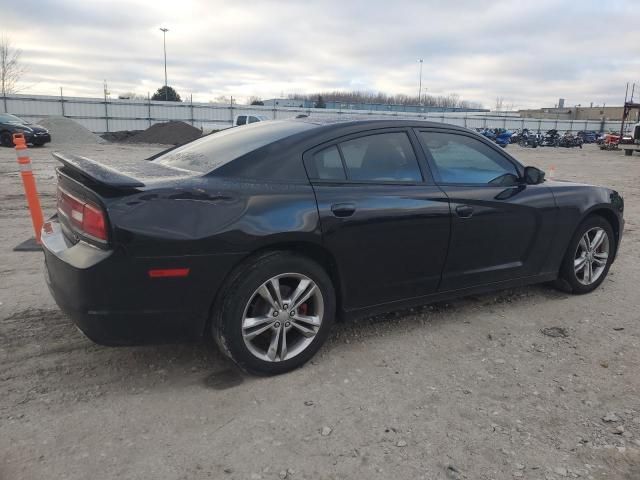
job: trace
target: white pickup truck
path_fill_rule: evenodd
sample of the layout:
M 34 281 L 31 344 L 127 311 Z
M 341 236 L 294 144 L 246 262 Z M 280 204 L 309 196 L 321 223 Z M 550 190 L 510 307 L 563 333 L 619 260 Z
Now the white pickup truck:
M 640 123 L 637 123 L 634 127 L 631 134 L 633 143 L 620 143 L 620 148 L 624 150 L 624 154 L 627 156 L 632 156 L 634 149 L 636 152 L 640 152 Z
M 238 115 L 233 125 L 238 126 L 258 122 L 269 120 L 268 116 L 260 115 Z

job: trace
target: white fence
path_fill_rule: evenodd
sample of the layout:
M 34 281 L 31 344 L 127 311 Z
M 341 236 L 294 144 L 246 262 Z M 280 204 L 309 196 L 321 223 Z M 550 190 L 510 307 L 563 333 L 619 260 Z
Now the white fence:
M 428 112 L 422 113 L 316 109 L 232 105 L 226 104 L 130 100 L 32 95 L 13 95 L 0 98 L 0 109 L 30 121 L 35 121 L 52 116 L 63 116 L 74 119 L 93 132 L 99 133 L 126 130 L 143 130 L 156 123 L 179 119 L 205 131 L 230 127 L 237 116 L 243 114 L 265 115 L 274 119 L 288 118 L 303 114 L 312 117 L 356 117 L 369 116 L 373 118 L 387 117 L 422 119 L 473 128 L 495 128 L 539 130 L 543 132 L 554 128 L 560 131 L 594 130 L 599 131 L 620 131 L 621 122 L 610 121 L 563 120 L 522 118 L 503 114 L 480 112 Z

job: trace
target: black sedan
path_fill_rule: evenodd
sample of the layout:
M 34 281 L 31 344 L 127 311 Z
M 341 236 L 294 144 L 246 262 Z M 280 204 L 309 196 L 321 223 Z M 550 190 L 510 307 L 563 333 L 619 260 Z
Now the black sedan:
M 14 145 L 12 137 L 14 133 L 21 133 L 25 136 L 26 143 L 36 146 L 41 146 L 47 143 L 51 142 L 51 135 L 47 129 L 37 124 L 33 124 L 14 115 L 4 113 L 0 113 L 0 144 L 7 147 L 13 147 Z
M 523 166 L 503 150 L 476 133 L 454 126 L 418 121 L 384 120 L 329 122 L 302 119 L 262 122 L 225 130 L 162 153 L 146 162 L 115 158 L 107 164 L 78 156 L 58 154 L 58 214 L 42 228 L 48 284 L 58 304 L 90 339 L 103 344 L 128 344 L 212 333 L 223 352 L 246 371 L 265 374 L 286 372 L 308 361 L 324 342 L 335 319 L 367 315 L 469 294 L 548 281 L 576 294 L 589 293 L 602 283 L 616 255 L 623 230 L 623 200 L 617 192 L 603 187 L 545 180 L 542 170 Z

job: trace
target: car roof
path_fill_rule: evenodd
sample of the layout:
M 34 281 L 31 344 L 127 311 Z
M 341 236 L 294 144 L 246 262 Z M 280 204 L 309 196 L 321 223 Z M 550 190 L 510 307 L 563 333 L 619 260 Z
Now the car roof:
M 369 130 L 373 130 L 389 128 L 419 128 L 423 127 L 446 129 L 452 131 L 469 132 L 476 133 L 471 129 L 441 122 L 436 122 L 419 119 L 395 118 L 382 117 L 372 118 L 368 115 L 363 118 L 345 117 L 336 116 L 325 118 L 321 117 L 319 118 L 311 117 L 286 119 L 282 121 L 299 122 L 305 123 L 315 127 L 293 135 L 298 138 L 327 138 L 331 136 L 337 137 L 354 133 L 365 132 Z
M 468 130 L 468 129 L 454 125 L 420 119 L 394 118 L 390 118 L 387 116 L 369 116 L 369 115 L 357 117 L 350 116 L 346 118 L 338 115 L 337 116 L 319 117 L 309 117 L 289 119 L 291 121 L 303 122 L 315 125 L 319 127 L 334 127 L 357 126 L 374 128 L 399 127 L 407 126 L 426 127 L 437 127 L 452 128 L 462 130 Z

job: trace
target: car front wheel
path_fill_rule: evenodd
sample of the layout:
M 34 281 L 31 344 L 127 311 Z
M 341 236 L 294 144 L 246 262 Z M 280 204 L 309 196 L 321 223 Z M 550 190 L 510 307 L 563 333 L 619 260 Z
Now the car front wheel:
M 242 369 L 251 373 L 270 375 L 287 372 L 301 366 L 313 356 L 326 340 L 334 320 L 335 310 L 335 293 L 330 279 L 322 267 L 308 258 L 285 252 L 271 252 L 252 259 L 236 270 L 222 294 L 212 322 L 213 335 L 222 351 Z
M 560 271 L 560 280 L 567 290 L 577 294 L 589 293 L 597 288 L 605 279 L 615 255 L 615 238 L 610 224 L 603 218 L 597 215 L 593 215 L 585 220 L 576 231 L 565 255 Z
M 10 132 L 2 132 L 0 135 L 0 144 L 1 144 L 6 147 L 13 147 L 14 145 L 12 136 Z

